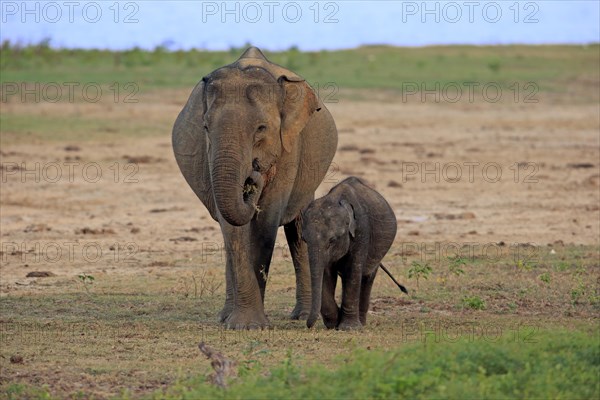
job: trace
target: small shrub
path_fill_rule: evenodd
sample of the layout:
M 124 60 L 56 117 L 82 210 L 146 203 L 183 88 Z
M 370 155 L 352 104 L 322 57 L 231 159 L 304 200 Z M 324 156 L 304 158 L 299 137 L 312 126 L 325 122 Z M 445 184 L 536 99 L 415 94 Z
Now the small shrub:
M 432 270 L 428 263 L 420 263 L 416 261 L 411 262 L 411 267 L 408 271 L 408 279 L 416 278 L 417 288 L 419 287 L 419 278 L 427 279 Z
M 462 299 L 462 303 L 463 307 L 464 307 L 476 310 L 484 310 L 486 307 L 485 302 L 478 296 L 467 296 Z
M 90 294 L 89 288 L 93 283 L 95 279 L 94 276 L 86 274 L 81 274 L 77 276 L 79 277 L 78 278 L 83 285 L 84 289 L 85 289 L 86 293 Z
M 550 284 L 551 278 L 549 273 L 547 271 L 539 276 L 539 279 L 543 282 L 547 284 Z
M 488 63 L 488 68 L 492 71 L 496 73 L 500 70 L 501 64 L 499 60 L 493 60 Z
M 456 276 L 459 276 L 465 273 L 463 269 L 461 268 L 467 265 L 466 259 L 463 258 L 457 255 L 458 256 L 452 257 L 448 257 L 449 265 L 449 271 Z

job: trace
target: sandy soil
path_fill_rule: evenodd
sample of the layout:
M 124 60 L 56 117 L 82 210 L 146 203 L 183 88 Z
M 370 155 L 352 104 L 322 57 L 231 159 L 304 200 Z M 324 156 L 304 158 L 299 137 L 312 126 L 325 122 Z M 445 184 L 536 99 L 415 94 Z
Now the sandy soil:
M 407 103 L 383 95 L 370 101 L 341 100 L 336 104 L 328 104 L 339 129 L 339 145 L 335 160 L 317 194 L 321 195 L 348 175 L 362 177 L 385 196 L 395 211 L 399 224 L 396 246 L 437 242 L 448 244 L 525 243 L 545 246 L 556 242 L 598 245 L 600 232 L 599 113 L 597 104 L 561 104 L 540 98 L 539 104 L 509 103 Z M 33 271 L 47 271 L 67 277 L 98 272 L 127 275 L 147 266 L 170 268 L 180 260 L 223 262 L 217 249 L 223 244 L 218 227 L 184 181 L 172 156 L 169 129 L 162 136 L 138 139 L 106 135 L 101 140 L 2 145 L 1 236 L 2 246 L 1 293 L 44 290 L 25 275 Z M 187 97 L 188 90 L 162 93 L 159 102 L 143 102 L 131 107 L 93 104 L 65 105 L 60 112 L 66 119 L 75 112 L 97 116 L 141 118 L 169 128 Z M 54 105 L 7 105 L 4 110 L 33 116 L 55 111 Z M 286 257 L 284 236 L 281 230 L 275 257 Z

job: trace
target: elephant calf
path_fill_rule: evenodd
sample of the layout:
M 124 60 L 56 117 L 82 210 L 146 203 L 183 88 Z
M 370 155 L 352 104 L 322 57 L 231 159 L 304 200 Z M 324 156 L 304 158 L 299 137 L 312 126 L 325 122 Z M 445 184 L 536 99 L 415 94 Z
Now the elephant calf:
M 397 228 L 396 218 L 392 209 L 383 197 L 358 178 L 350 177 L 333 187 L 327 195 L 310 203 L 302 215 L 302 236 L 308 247 L 312 292 L 312 309 L 306 324 L 310 328 L 315 324 L 320 310 L 326 327 L 345 330 L 362 328 L 366 323 L 366 319 L 372 286 L 381 261 L 393 243 Z M 335 290 L 338 273 L 342 279 L 342 302 L 340 309 L 335 301 Z

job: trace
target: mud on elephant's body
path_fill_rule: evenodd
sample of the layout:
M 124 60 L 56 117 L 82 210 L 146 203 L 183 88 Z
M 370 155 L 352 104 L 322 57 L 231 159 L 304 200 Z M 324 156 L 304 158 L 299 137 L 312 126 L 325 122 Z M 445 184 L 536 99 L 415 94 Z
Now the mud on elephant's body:
M 338 184 L 325 196 L 312 202 L 303 213 L 303 238 L 308 244 L 312 286 L 312 304 L 311 313 L 307 321 L 307 327 L 312 327 L 318 318 L 320 312 L 327 328 L 352 329 L 360 329 L 366 322 L 372 286 L 381 261 L 393 243 L 397 228 L 396 218 L 393 211 L 383 197 L 358 178 L 350 177 Z M 335 301 L 335 290 L 338 274 L 342 277 L 342 302 L 340 309 Z
M 177 162 L 187 182 L 221 227 L 226 251 L 226 302 L 219 319 L 230 328 L 264 327 L 267 323 L 263 305 L 266 282 L 278 228 L 283 224 L 296 273 L 296 304 L 292 318 L 307 318 L 311 302 L 307 246 L 300 238 L 301 228 L 299 214 L 314 197 L 314 192 L 327 172 L 337 147 L 337 132 L 333 118 L 308 84 L 293 72 L 269 62 L 257 48 L 250 48 L 234 63 L 216 70 L 202 79 L 194 89 L 175 123 L 173 130 L 173 146 Z

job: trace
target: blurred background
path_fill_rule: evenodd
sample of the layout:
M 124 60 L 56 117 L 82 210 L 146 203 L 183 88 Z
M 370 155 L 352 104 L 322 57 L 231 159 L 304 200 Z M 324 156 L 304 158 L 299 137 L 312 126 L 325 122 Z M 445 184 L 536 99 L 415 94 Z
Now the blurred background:
M 3 1 L 1 2 L 2 18 L 1 39 L 24 45 L 50 40 L 51 46 L 64 48 L 129 49 L 135 47 L 151 49 L 161 46 L 170 49 L 187 49 L 226 50 L 250 42 L 267 50 L 278 51 L 295 47 L 301 50 L 343 49 L 364 45 L 382 44 L 400 46 L 415 46 L 449 44 L 495 45 L 500 44 L 581 44 L 599 41 L 600 34 L 598 20 L 600 13 L 599 2 L 595 1 L 461 1 L 298 1 L 216 2 L 206 1 L 86 1 L 82 2 L 42 1 Z

